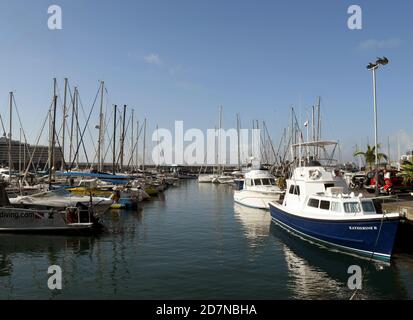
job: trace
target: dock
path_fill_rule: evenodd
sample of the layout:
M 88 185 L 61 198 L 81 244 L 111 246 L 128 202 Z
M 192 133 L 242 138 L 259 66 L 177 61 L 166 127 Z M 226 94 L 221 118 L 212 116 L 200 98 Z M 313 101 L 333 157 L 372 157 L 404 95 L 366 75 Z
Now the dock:
M 399 201 L 383 203 L 382 208 L 383 212 L 400 212 L 409 223 L 413 224 L 413 200 L 409 200 L 407 201 Z

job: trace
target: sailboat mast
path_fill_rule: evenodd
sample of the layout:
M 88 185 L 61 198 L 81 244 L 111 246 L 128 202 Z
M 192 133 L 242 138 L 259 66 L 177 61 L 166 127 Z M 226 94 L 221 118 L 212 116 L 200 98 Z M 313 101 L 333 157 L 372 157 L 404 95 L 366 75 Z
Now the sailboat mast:
M 73 140 L 74 136 L 73 135 L 74 127 L 75 109 L 75 105 L 77 88 L 75 86 L 74 90 L 72 103 L 72 107 L 71 124 L 70 136 L 69 155 L 69 161 L 71 167 L 72 165 L 72 156 L 73 144 Z M 69 169 L 71 169 L 70 167 Z
M 122 122 L 123 120 L 122 131 L 121 139 L 120 162 L 120 166 L 121 170 L 123 170 L 124 156 L 124 149 L 125 135 L 126 117 L 126 110 L 127 106 L 125 104 L 124 106 L 123 113 L 123 117 Z
M 54 78 L 54 97 L 52 121 L 52 126 L 51 153 L 51 157 L 52 163 L 53 165 L 49 167 L 49 191 L 51 188 L 52 172 L 54 169 L 54 164 L 55 166 L 54 160 L 55 152 L 54 154 L 55 144 L 55 132 L 56 114 L 57 104 L 56 85 L 56 78 Z
M 115 175 L 116 171 L 116 134 L 117 116 L 117 105 L 114 105 L 114 115 L 113 134 L 113 150 L 112 167 L 113 175 Z
M 321 139 L 321 106 L 321 97 L 318 97 L 317 108 L 318 119 L 317 120 L 317 141 L 320 141 Z M 317 156 L 319 156 L 319 151 L 317 146 L 317 152 L 316 150 Z
M 138 151 L 139 149 L 138 150 L 139 144 L 139 121 L 137 121 L 136 142 L 136 151 L 135 155 L 136 157 L 135 164 L 137 170 L 139 167 Z
M 101 90 L 100 88 L 101 94 L 100 106 L 99 121 L 99 128 L 98 147 L 97 153 L 98 167 L 98 171 L 102 172 L 102 154 L 101 150 L 103 142 L 103 132 L 104 128 L 103 117 L 103 109 L 104 89 L 104 81 L 101 81 Z
M 9 133 L 8 150 L 9 168 L 9 182 L 11 182 L 12 163 L 12 157 L 11 153 L 12 149 L 12 114 L 13 96 L 13 92 L 10 92 L 9 109 L 10 114 L 9 117 Z
M 238 169 L 241 170 L 241 161 L 240 144 L 240 123 L 239 114 L 237 114 L 237 134 L 238 150 Z
M 64 80 L 65 84 L 64 89 L 64 93 L 63 112 L 62 133 L 62 143 L 61 150 L 62 158 L 61 167 L 61 171 L 65 170 L 64 169 L 64 165 L 65 161 L 64 162 L 65 156 L 65 139 L 66 123 L 67 103 L 67 92 L 68 82 L 68 78 L 65 78 Z
M 54 109 L 52 117 L 52 129 L 51 148 L 51 154 L 52 164 L 51 168 L 54 169 L 55 169 L 55 156 L 56 156 L 54 151 L 55 145 L 55 130 L 56 116 L 57 98 L 56 100 L 57 94 L 57 80 L 58 79 L 54 78 Z
M 76 147 L 77 151 L 80 147 L 79 142 L 79 129 L 80 131 L 79 124 L 78 112 L 79 104 L 79 94 L 76 88 L 76 105 L 75 110 L 76 128 Z M 79 157 L 80 152 L 78 150 L 76 157 L 76 162 L 77 168 L 79 165 L 79 161 L 80 155 Z
M 22 139 L 22 129 L 20 126 L 19 135 L 19 173 L 20 175 L 22 170 L 21 155 Z
M 222 106 L 220 106 L 219 109 L 219 121 L 218 138 L 218 164 L 219 168 L 218 170 L 218 174 L 222 174 L 221 157 L 221 138 L 222 120 Z
M 142 169 L 144 172 L 145 168 L 146 152 L 146 136 L 147 124 L 147 120 L 145 117 L 144 124 L 144 129 L 143 146 L 143 154 Z
M 131 165 L 133 169 L 134 148 L 134 109 L 132 109 L 131 122 L 132 120 L 131 126 L 132 124 L 131 131 L 131 161 Z

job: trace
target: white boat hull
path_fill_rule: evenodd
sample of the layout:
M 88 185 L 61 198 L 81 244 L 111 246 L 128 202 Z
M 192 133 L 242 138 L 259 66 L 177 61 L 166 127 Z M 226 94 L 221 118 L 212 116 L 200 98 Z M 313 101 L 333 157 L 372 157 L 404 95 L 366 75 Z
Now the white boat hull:
M 239 191 L 234 191 L 234 200 L 235 202 L 248 207 L 260 209 L 264 209 L 269 210 L 269 203 L 279 201 L 282 194 L 277 192 L 269 193 L 261 192 L 246 190 L 241 190 Z
M 198 180 L 199 183 L 212 183 L 214 179 L 215 179 L 219 176 L 213 174 L 209 175 L 210 174 L 202 174 L 204 175 L 199 175 Z
M 67 221 L 64 212 L 56 212 L 41 210 L 37 210 L 13 208 L 0 208 L 0 232 L 51 232 L 74 231 L 79 231 L 92 230 L 95 225 L 91 222 L 85 222 L 87 223 L 77 222 L 71 223 Z

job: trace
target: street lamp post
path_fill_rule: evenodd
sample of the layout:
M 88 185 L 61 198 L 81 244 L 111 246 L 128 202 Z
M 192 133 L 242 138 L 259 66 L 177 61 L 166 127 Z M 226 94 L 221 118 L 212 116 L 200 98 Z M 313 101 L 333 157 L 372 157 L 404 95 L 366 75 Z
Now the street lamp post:
M 384 65 L 388 64 L 389 60 L 385 57 L 381 58 L 377 58 L 376 63 L 370 63 L 367 67 L 367 69 L 372 71 L 373 83 L 373 93 L 374 115 L 374 130 L 375 138 L 374 136 L 375 146 L 375 193 L 377 197 L 379 195 L 378 180 L 378 167 L 379 163 L 378 154 L 378 128 L 377 105 L 376 82 L 376 71 L 380 65 Z

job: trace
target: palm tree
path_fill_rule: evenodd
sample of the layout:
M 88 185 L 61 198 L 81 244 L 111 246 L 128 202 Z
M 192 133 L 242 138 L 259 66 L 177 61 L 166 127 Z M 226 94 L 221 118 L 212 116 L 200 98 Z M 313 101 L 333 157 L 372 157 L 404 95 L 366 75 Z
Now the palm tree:
M 365 159 L 365 161 L 368 165 L 369 169 L 372 169 L 376 159 L 375 158 L 375 146 L 371 147 L 370 145 L 367 145 L 367 149 L 365 152 L 361 151 L 356 151 L 354 154 L 355 158 L 357 156 L 363 156 Z M 378 153 L 377 155 L 379 162 L 383 157 L 386 161 L 388 159 L 387 155 L 386 155 L 382 153 Z M 378 150 L 380 147 L 380 145 L 378 145 Z
M 409 183 L 413 182 L 413 163 L 410 161 L 405 160 L 401 167 L 402 171 L 399 173 L 402 178 L 403 176 L 403 180 L 408 183 Z

